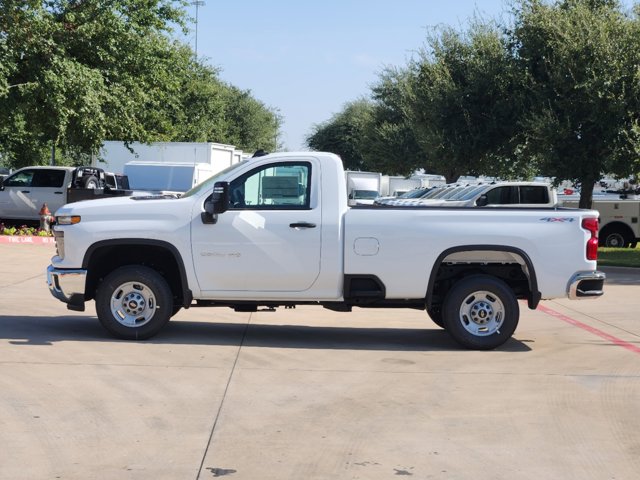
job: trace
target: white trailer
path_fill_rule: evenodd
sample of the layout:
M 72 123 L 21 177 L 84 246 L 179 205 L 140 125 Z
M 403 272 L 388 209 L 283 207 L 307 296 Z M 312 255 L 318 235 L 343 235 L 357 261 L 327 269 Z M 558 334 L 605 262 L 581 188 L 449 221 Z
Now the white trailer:
M 217 173 L 212 166 L 206 163 L 198 163 L 194 164 L 180 163 L 136 162 L 130 162 L 124 165 L 124 174 L 128 177 L 130 188 L 134 190 L 164 191 L 177 192 L 184 192 L 201 183 Z
M 237 150 L 234 146 L 210 142 L 155 142 L 148 144 L 135 142 L 130 144 L 128 148 L 122 141 L 106 141 L 97 157 L 93 160 L 92 165 L 102 168 L 111 172 L 124 173 L 124 168 L 127 163 L 134 162 L 143 162 L 159 164 L 163 163 L 170 164 L 189 164 L 193 165 L 202 164 L 210 165 L 214 173 L 221 171 L 243 159 L 243 151 Z

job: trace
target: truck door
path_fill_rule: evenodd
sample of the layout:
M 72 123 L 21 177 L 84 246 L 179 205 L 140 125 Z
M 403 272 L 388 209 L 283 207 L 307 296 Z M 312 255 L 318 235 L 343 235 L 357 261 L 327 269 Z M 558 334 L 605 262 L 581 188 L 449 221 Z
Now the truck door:
M 0 193 L 0 215 L 7 218 L 24 219 L 38 219 L 42 204 L 46 203 L 52 213 L 66 202 L 63 188 L 66 171 L 51 169 L 25 169 L 17 172 L 5 180 L 3 189 Z
M 300 292 L 310 289 L 320 272 L 321 236 L 321 208 L 317 192 L 313 193 L 312 185 L 313 165 L 311 161 L 290 161 L 258 166 L 230 183 L 230 201 L 229 210 L 218 216 L 217 224 L 203 224 L 199 217 L 195 217 L 192 224 L 192 239 L 194 266 L 201 290 L 212 297 L 217 292 L 242 291 L 285 292 Z

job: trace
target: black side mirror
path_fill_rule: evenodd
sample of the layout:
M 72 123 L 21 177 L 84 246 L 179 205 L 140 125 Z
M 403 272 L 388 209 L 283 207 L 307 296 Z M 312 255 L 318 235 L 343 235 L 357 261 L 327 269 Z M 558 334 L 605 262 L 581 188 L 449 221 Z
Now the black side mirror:
M 217 223 L 218 215 L 227 211 L 229 206 L 230 197 L 229 196 L 229 182 L 216 182 L 214 185 L 213 193 L 209 200 L 205 201 L 204 207 L 205 211 L 201 215 L 202 222 L 206 224 L 213 224 Z
M 476 201 L 476 206 L 481 207 L 483 207 L 487 205 L 488 203 L 488 199 L 487 195 L 481 195 Z
M 230 201 L 229 184 L 228 182 L 216 182 L 214 185 L 212 200 L 213 214 L 220 214 L 225 212 L 228 210 Z
M 3 191 L 4 189 L 4 181 L 2 177 L 0 177 L 0 191 Z

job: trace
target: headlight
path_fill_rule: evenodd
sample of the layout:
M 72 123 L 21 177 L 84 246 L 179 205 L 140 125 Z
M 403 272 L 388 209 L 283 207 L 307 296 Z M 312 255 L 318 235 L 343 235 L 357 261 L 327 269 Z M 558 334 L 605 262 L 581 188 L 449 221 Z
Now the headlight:
M 71 225 L 79 223 L 81 221 L 81 217 L 79 216 L 59 216 L 57 217 L 56 218 L 56 224 L 61 225 Z

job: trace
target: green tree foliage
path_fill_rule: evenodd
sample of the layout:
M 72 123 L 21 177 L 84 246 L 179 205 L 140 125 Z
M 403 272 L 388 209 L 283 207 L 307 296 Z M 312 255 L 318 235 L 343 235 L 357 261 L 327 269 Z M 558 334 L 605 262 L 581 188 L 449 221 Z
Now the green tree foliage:
M 229 114 L 230 106 L 224 103 L 233 97 L 233 88 L 219 81 L 216 70 L 197 61 L 189 47 L 171 39 L 172 27 L 185 28 L 184 0 L 57 0 L 37 1 L 0 0 L 0 151 L 12 166 L 45 163 L 53 146 L 68 156 L 97 153 L 104 140 L 141 141 L 224 141 L 240 138 L 243 146 L 263 145 L 264 139 L 251 137 L 258 131 L 240 127 L 242 135 L 234 134 L 236 118 Z M 278 124 L 275 113 L 254 100 L 262 110 L 263 118 L 268 118 L 269 137 L 276 138 Z
M 346 168 L 352 170 L 366 170 L 370 168 L 361 149 L 361 145 L 365 138 L 365 133 L 370 127 L 372 112 L 374 107 L 371 101 L 367 99 L 359 99 L 345 105 L 342 111 L 334 115 L 327 121 L 319 125 L 314 126 L 314 131 L 307 137 L 307 145 L 314 150 L 331 152 L 340 156 Z
M 540 171 L 560 179 L 571 179 L 582 185 L 580 207 L 587 208 L 591 206 L 593 185 L 604 172 L 627 176 L 638 168 L 639 116 L 638 66 L 640 62 L 640 32 L 638 19 L 627 17 L 616 0 L 566 0 L 549 3 L 533 0 L 521 1 L 517 11 L 515 27 L 512 33 L 514 51 L 527 78 L 528 105 L 521 123 L 525 139 L 522 153 L 537 160 Z
M 450 181 L 454 181 L 458 176 L 468 174 L 483 174 L 507 177 L 519 174 L 518 164 L 514 163 L 512 139 L 515 135 L 516 122 L 520 104 L 518 96 L 518 75 L 507 49 L 505 39 L 498 29 L 491 23 L 473 21 L 467 32 L 459 32 L 451 28 L 440 28 L 432 31 L 418 59 L 411 64 L 411 85 L 410 120 L 417 139 L 424 151 L 429 153 L 429 164 Z
M 388 68 L 382 72 L 378 83 L 372 87 L 373 106 L 360 148 L 366 160 L 367 169 L 391 175 L 409 175 L 418 168 L 426 168 L 428 157 L 417 142 L 409 116 L 407 115 L 409 98 L 409 76 L 407 70 Z
M 226 121 L 226 129 L 223 138 L 226 143 L 233 144 L 246 151 L 255 151 L 261 149 L 267 151 L 277 150 L 279 146 L 277 138 L 281 123 L 281 117 L 277 111 L 269 108 L 258 100 L 251 96 L 251 92 L 241 90 L 234 86 L 226 85 L 224 96 L 224 117 Z

